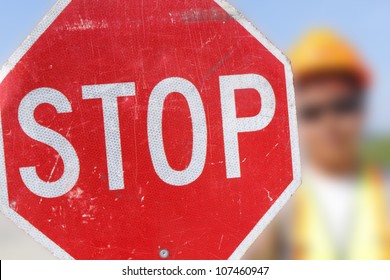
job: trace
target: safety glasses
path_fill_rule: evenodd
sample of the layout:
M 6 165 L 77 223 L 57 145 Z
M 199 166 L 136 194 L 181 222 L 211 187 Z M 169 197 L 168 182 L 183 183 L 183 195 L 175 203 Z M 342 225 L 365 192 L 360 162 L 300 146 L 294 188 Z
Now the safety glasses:
M 354 94 L 356 95 L 346 98 L 336 100 L 327 104 L 321 105 L 308 105 L 298 110 L 298 118 L 303 121 L 312 122 L 320 120 L 327 114 L 332 114 L 335 116 L 340 116 L 349 115 L 357 113 L 361 111 L 363 106 L 363 99 L 361 94 Z

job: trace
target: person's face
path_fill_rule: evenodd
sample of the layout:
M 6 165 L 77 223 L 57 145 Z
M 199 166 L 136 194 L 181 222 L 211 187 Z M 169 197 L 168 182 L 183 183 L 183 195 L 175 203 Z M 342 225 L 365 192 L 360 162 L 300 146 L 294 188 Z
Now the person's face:
M 299 130 L 300 138 L 303 154 L 320 166 L 332 169 L 351 168 L 356 161 L 359 155 L 360 138 L 362 130 L 363 112 L 363 96 L 355 88 L 352 84 L 340 78 L 334 77 L 328 77 L 326 78 L 317 80 L 307 84 L 297 89 L 297 103 Z

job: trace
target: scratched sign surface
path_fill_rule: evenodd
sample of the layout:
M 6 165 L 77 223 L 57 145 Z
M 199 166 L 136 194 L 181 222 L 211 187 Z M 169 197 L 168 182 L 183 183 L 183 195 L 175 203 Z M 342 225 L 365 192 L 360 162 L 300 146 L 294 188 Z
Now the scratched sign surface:
M 144 0 L 140 1 L 73 0 L 59 1 L 3 68 L 0 75 L 0 156 L 1 208 L 4 213 L 60 258 L 93 259 L 239 259 L 295 190 L 300 180 L 292 74 L 286 58 L 258 31 L 225 1 Z

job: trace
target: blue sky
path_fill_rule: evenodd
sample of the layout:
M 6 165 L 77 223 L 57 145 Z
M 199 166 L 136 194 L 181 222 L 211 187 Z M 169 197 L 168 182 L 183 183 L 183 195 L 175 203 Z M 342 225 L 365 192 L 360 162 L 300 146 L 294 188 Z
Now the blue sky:
M 279 0 L 228 0 L 250 20 L 273 42 L 282 50 L 286 50 L 295 39 L 306 30 L 312 27 L 321 26 L 331 26 L 358 46 L 360 50 L 375 71 L 376 77 L 376 85 L 370 97 L 370 101 L 368 129 L 370 133 L 390 134 L 390 75 L 390 34 L 389 30 L 390 24 L 390 1 L 382 0 L 361 1 L 345 0 L 308 1 L 300 0 L 291 1 Z M 52 0 L 37 0 L 33 1 L 19 0 L 0 0 L 0 64 L 4 63 L 13 52 L 28 35 L 33 27 L 40 21 L 47 11 L 56 1 Z

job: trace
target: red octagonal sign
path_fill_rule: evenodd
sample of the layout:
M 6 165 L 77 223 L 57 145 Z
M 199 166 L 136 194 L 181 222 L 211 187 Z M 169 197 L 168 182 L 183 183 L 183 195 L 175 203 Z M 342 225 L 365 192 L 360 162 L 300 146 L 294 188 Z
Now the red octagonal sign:
M 1 70 L 0 79 L 1 106 L 0 149 L 1 210 L 60 258 L 93 259 L 239 259 L 259 234 L 298 187 L 300 178 L 294 95 L 291 70 L 287 59 L 257 30 L 224 0 L 184 1 L 180 0 L 108 1 L 61 0 L 50 12 Z

